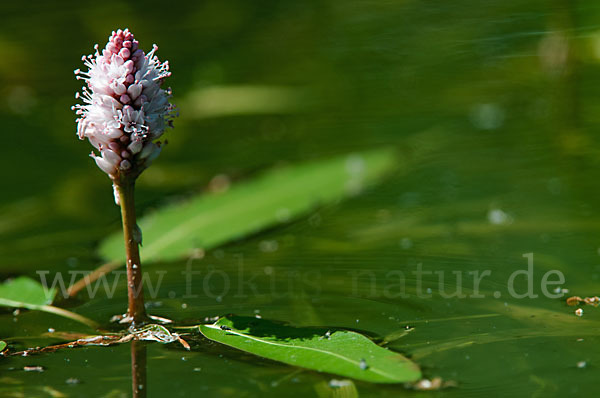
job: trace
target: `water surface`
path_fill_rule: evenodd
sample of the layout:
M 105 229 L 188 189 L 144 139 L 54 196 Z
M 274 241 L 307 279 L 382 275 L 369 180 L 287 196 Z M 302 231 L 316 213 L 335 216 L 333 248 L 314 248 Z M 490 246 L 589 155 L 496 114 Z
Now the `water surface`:
M 592 2 L 490 1 L 373 1 L 250 2 L 216 1 L 147 3 L 143 7 L 108 1 L 89 6 L 74 2 L 3 3 L 0 7 L 0 110 L 4 140 L 0 158 L 3 186 L 0 198 L 0 277 L 93 269 L 103 263 L 94 250 L 104 235 L 119 229 L 119 213 L 112 201 L 110 183 L 86 156 L 91 147 L 75 138 L 74 116 L 69 109 L 79 85 L 71 73 L 95 42 L 103 42 L 112 29 L 128 26 L 147 47 L 158 42 L 160 59 L 169 59 L 174 74 L 170 80 L 181 115 L 160 159 L 139 179 L 138 204 L 141 214 L 205 189 L 213 177 L 223 174 L 236 183 L 278 164 L 289 164 L 381 147 L 396 147 L 400 157 L 396 171 L 358 197 L 320 208 L 292 223 L 224 245 L 191 262 L 198 271 L 191 294 L 181 273 L 190 260 L 145 265 L 147 272 L 168 271 L 152 303 L 152 312 L 184 323 L 200 322 L 204 317 L 234 312 L 307 325 L 346 327 L 383 337 L 412 326 L 415 330 L 389 345 L 420 363 L 426 376 L 454 381 L 458 387 L 430 393 L 413 393 L 400 386 L 384 386 L 355 382 L 361 396 L 433 395 L 440 396 L 478 396 L 589 395 L 595 392 L 600 313 L 590 306 L 579 319 L 561 298 L 548 298 L 540 288 L 545 272 L 560 270 L 571 295 L 596 295 L 600 269 L 598 230 L 598 84 L 600 53 L 600 8 Z M 189 353 L 174 345 L 148 344 L 148 386 L 149 396 L 316 396 L 319 385 L 334 377 L 288 367 L 203 341 Z M 118 397 L 130 394 L 129 345 L 92 347 L 0 361 L 1 396 L 90 396 Z M 48 314 L 1 310 L 0 335 L 19 348 L 50 343 L 40 337 L 49 327 L 63 331 L 84 331 L 84 327 Z M 125 285 L 120 285 L 114 298 L 81 296 L 68 308 L 102 322 L 125 310 Z M 514 271 L 527 268 L 526 252 L 534 255 L 533 298 L 511 297 L 507 284 Z M 529 289 L 525 278 L 517 277 L 513 288 L 519 294 Z M 465 297 L 445 298 L 456 291 L 459 274 Z M 230 283 L 228 290 L 219 277 L 205 277 L 222 270 Z M 474 293 L 474 277 L 489 271 Z M 22 371 L 32 365 L 43 366 L 43 373 Z

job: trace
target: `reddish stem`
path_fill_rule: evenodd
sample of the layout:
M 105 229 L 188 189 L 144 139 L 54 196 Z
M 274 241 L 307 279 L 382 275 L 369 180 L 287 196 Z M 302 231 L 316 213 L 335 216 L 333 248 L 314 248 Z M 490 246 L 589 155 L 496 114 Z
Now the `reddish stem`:
M 127 314 L 131 320 L 132 326 L 136 327 L 146 322 L 148 318 L 145 311 L 143 285 L 142 270 L 139 249 L 141 238 L 141 233 L 138 228 L 136 222 L 135 203 L 134 198 L 135 182 L 135 178 L 128 178 L 120 180 L 117 186 L 121 210 L 123 228 L 127 262 L 128 311 Z

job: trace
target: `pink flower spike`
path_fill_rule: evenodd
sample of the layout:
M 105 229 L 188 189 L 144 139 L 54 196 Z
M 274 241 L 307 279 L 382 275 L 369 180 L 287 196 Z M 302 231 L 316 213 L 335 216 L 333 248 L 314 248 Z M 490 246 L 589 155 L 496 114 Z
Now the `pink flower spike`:
M 99 156 L 92 154 L 97 166 L 116 181 L 127 175 L 138 176 L 160 152 L 160 146 L 152 142 L 162 135 L 166 126 L 170 126 L 176 114 L 175 108 L 169 101 L 171 94 L 170 90 L 161 88 L 162 81 L 170 75 L 168 62 L 160 62 L 155 54 L 157 48 L 154 44 L 148 55 L 139 47 L 139 43 L 128 29 L 112 31 L 104 48 L 95 45 L 95 54 L 81 57 L 88 71 L 75 70 L 75 78 L 85 80 L 86 84 L 75 98 L 83 102 L 72 108 L 78 116 L 77 121 L 77 133 L 81 140 L 87 138 L 99 152 Z

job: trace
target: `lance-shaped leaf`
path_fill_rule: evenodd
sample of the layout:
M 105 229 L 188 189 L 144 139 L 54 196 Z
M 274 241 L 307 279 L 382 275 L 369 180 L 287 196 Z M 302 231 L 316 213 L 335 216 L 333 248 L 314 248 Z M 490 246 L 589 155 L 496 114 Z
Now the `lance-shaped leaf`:
M 171 260 L 188 256 L 198 249 L 209 249 L 227 242 L 294 219 L 321 204 L 332 202 L 357 193 L 367 185 L 371 184 L 396 165 L 395 151 L 388 149 L 380 149 L 276 169 L 266 173 L 251 181 L 235 185 L 225 193 L 201 195 L 186 202 L 161 209 L 141 219 L 139 224 L 143 233 L 142 258 L 146 261 Z M 108 260 L 122 262 L 125 257 L 121 232 L 109 237 L 100 245 L 100 254 Z
M 46 289 L 40 284 L 34 280 L 24 276 L 9 280 L 0 285 L 0 305 L 18 308 L 39 309 L 39 307 L 50 304 L 53 300 L 56 293 L 55 289 L 51 288 Z
M 16 278 L 0 284 L 0 306 L 19 308 L 24 308 L 32 310 L 37 310 L 51 313 L 74 320 L 87 325 L 95 329 L 98 325 L 93 321 L 80 315 L 64 309 L 50 305 L 53 300 L 56 293 L 55 289 L 51 288 L 45 288 L 40 284 L 34 280 L 24 276 Z
M 366 337 L 358 333 L 345 330 L 332 330 L 316 328 L 298 328 L 266 320 L 249 317 L 228 316 L 220 319 L 214 324 L 199 326 L 201 333 L 209 339 L 265 358 L 321 372 L 325 372 L 374 383 L 398 383 L 416 381 L 422 377 L 418 366 L 400 354 L 379 346 Z

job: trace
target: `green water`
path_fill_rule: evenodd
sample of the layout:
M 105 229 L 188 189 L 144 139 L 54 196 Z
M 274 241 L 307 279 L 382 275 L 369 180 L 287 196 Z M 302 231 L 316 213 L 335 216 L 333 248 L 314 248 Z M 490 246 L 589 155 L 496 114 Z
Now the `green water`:
M 401 158 L 396 172 L 358 197 L 323 207 L 290 224 L 226 244 L 191 264 L 197 272 L 190 292 L 182 272 L 190 260 L 144 265 L 151 274 L 167 271 L 152 303 L 152 313 L 187 324 L 199 323 L 204 317 L 232 313 L 288 321 L 293 324 L 347 327 L 381 338 L 412 326 L 415 330 L 389 344 L 418 363 L 426 376 L 452 381 L 458 386 L 434 392 L 413 392 L 400 387 L 355 382 L 360 396 L 590 396 L 598 388 L 600 309 L 587 306 L 578 318 L 562 299 L 545 297 L 541 289 L 543 274 L 554 269 L 564 274 L 568 295 L 595 296 L 600 275 L 597 202 L 599 173 L 600 7 L 593 2 L 541 1 L 341 1 L 283 2 L 218 0 L 205 2 L 144 2 L 144 6 L 108 1 L 87 6 L 77 2 L 5 2 L 0 5 L 0 112 L 2 123 L 0 222 L 0 279 L 23 274 L 37 278 L 36 271 L 91 270 L 103 263 L 95 251 L 100 239 L 119 228 L 119 209 L 114 205 L 109 181 L 88 159 L 89 144 L 76 140 L 72 106 L 78 85 L 71 74 L 96 41 L 102 43 L 113 28 L 128 26 L 147 49 L 156 41 L 160 58 L 170 60 L 173 73 L 170 82 L 181 114 L 160 158 L 138 183 L 138 209 L 142 213 L 204 190 L 214 176 L 224 173 L 234 182 L 246 180 L 276 164 L 300 162 L 381 147 L 396 147 Z M 190 353 L 175 345 L 148 344 L 148 396 L 316 396 L 317 386 L 335 377 L 291 368 L 204 341 L 195 341 Z M 130 346 L 75 348 L 37 356 L 3 358 L 0 362 L 0 396 L 130 396 Z M 49 329 L 86 332 L 85 327 L 49 314 L 1 309 L 0 336 L 17 349 L 57 342 L 40 336 Z M 103 323 L 126 308 L 125 284 L 120 284 L 113 298 L 100 294 L 90 301 L 82 293 L 68 308 Z M 513 271 L 527 269 L 526 253 L 534 253 L 533 286 L 538 298 L 511 297 L 507 285 Z M 473 272 L 488 272 L 477 291 L 482 298 L 473 297 Z M 456 289 L 459 272 L 466 297 L 444 298 Z M 516 293 L 529 288 L 523 275 L 514 279 Z M 44 372 L 24 372 L 23 366 L 43 366 Z

